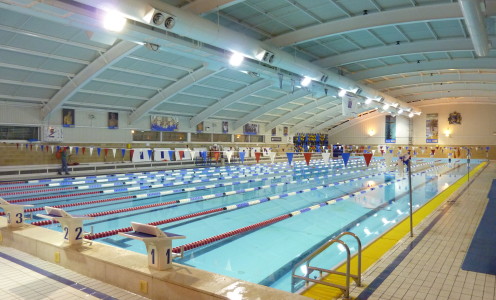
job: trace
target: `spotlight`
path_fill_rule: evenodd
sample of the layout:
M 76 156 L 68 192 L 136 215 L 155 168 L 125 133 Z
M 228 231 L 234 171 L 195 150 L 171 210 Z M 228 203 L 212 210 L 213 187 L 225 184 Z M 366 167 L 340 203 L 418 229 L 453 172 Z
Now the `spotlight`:
M 115 12 L 110 12 L 112 13 L 107 13 L 104 18 L 103 23 L 104 28 L 110 31 L 117 32 L 121 32 L 124 27 L 126 23 L 126 18 L 119 14 Z
M 415 115 L 411 112 L 408 114 L 409 118 L 411 118 Z
M 242 63 L 244 59 L 244 56 L 242 54 L 238 53 L 233 53 L 229 61 L 230 65 L 235 66 L 240 66 Z
M 398 111 L 398 114 L 402 114 L 403 113 L 403 109 L 400 108 Z
M 387 103 L 385 103 L 382 108 L 384 110 L 386 110 L 391 106 Z
M 366 103 L 367 105 L 371 103 L 372 101 L 372 99 L 371 98 L 367 98 L 365 101 L 365 105 Z
M 341 89 L 338 94 L 339 97 L 344 97 L 346 95 L 347 91 L 342 89 Z
M 308 86 L 311 83 L 312 79 L 308 77 L 305 76 L 301 81 L 301 85 L 304 87 Z

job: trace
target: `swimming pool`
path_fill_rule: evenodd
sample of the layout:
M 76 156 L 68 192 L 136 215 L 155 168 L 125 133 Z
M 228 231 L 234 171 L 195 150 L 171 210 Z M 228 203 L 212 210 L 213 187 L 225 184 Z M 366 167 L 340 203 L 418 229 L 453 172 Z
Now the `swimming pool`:
M 408 187 L 406 178 L 387 171 L 382 159 L 377 156 L 369 167 L 364 166 L 363 158 L 354 158 L 344 169 L 341 160 L 334 160 L 330 166 L 313 160 L 308 167 L 298 162 L 292 167 L 282 163 L 171 171 L 166 171 L 57 179 L 39 180 L 0 185 L 0 196 L 10 202 L 35 205 L 35 213 L 44 206 L 62 206 L 68 213 L 91 215 L 97 217 L 85 223 L 87 231 L 91 225 L 95 234 L 88 236 L 100 242 L 143 253 L 147 251 L 142 243 L 116 235 L 118 229 L 127 230 L 131 222 L 156 223 L 161 229 L 188 237 L 173 246 L 186 245 L 185 257 L 175 262 L 289 291 L 291 287 L 289 275 L 294 264 L 326 241 L 344 231 L 351 231 L 359 235 L 364 246 L 408 215 Z M 414 207 L 420 206 L 466 173 L 466 163 L 447 165 L 445 160 L 417 159 L 412 179 Z M 337 247 L 327 250 L 333 253 L 321 261 L 322 267 L 331 268 L 343 260 L 345 253 Z M 59 231 L 59 226 L 35 219 L 33 223 Z

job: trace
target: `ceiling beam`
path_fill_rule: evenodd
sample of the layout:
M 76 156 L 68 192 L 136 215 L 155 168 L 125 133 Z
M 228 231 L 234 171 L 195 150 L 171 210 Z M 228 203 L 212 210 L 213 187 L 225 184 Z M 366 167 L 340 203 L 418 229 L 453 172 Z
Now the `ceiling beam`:
M 389 66 L 375 68 L 357 72 L 348 75 L 348 78 L 357 81 L 372 78 L 395 75 L 407 73 L 422 72 L 431 72 L 429 71 L 437 72 L 440 70 L 474 69 L 496 69 L 496 59 L 492 58 L 479 58 L 477 59 L 472 59 L 438 60 L 426 62 L 391 65 Z
M 493 74 L 469 73 L 445 73 L 437 74 L 439 73 L 425 74 L 420 73 L 420 74 L 416 76 L 400 77 L 376 82 L 369 84 L 378 90 L 393 89 L 399 87 L 406 87 L 410 86 L 431 84 L 442 83 L 467 82 L 492 83 L 492 84 L 496 83 L 496 70 Z
M 212 70 L 208 69 L 204 66 L 185 76 L 163 89 L 158 92 L 157 94 L 137 108 L 134 112 L 130 114 L 129 119 L 129 124 L 132 124 L 144 117 L 147 114 L 158 106 L 170 100 L 174 96 L 187 88 L 191 85 L 212 75 L 217 72 Z
M 449 91 L 451 93 L 456 93 L 456 91 L 464 90 L 469 91 L 496 91 L 496 83 L 445 83 L 441 84 L 437 84 L 414 86 L 408 87 L 392 90 L 387 93 L 395 97 L 402 98 L 406 96 L 414 95 L 419 94 L 433 92 Z
M 332 96 L 326 96 L 322 98 L 310 103 L 305 104 L 300 107 L 289 112 L 284 115 L 279 117 L 270 123 L 266 125 L 266 133 L 270 133 L 271 129 L 289 120 L 294 117 L 299 116 L 320 106 L 333 102 L 336 98 Z
M 302 97 L 307 96 L 310 92 L 305 89 L 300 89 L 292 94 L 288 94 L 272 101 L 265 105 L 264 105 L 249 113 L 236 122 L 233 129 L 234 131 L 240 128 L 247 123 L 268 112 L 278 107 Z
M 331 119 L 322 123 L 321 124 L 316 126 L 311 129 L 312 132 L 317 131 L 319 131 L 331 126 L 339 123 L 347 119 L 351 119 L 350 117 L 344 116 L 343 117 L 342 115 L 335 118 L 331 118 Z
M 190 124 L 191 128 L 195 128 L 195 126 L 208 118 L 224 108 L 241 100 L 251 95 L 267 88 L 273 85 L 273 82 L 270 80 L 260 80 L 260 81 L 245 87 L 235 92 L 220 100 L 216 103 L 210 106 L 201 112 L 190 120 Z
M 448 51 L 452 52 L 461 51 L 473 51 L 473 48 L 471 40 L 467 38 L 461 38 L 457 39 L 430 40 L 415 42 L 381 46 L 377 47 L 369 48 L 362 50 L 347 52 L 342 54 L 330 56 L 313 62 L 326 68 L 330 68 L 348 64 L 383 58 L 405 55 L 425 53 L 444 52 Z M 494 43 L 496 43 L 496 39 L 492 39 Z
M 481 97 L 491 97 L 494 99 L 496 96 L 496 91 L 492 90 L 486 90 L 482 91 L 474 90 L 457 90 L 453 91 L 430 91 L 413 95 L 403 97 L 403 100 L 408 102 L 429 100 L 443 98 L 453 98 L 468 97 L 468 98 L 472 97 L 476 98 Z M 413 104 L 417 105 L 417 103 L 411 103 Z
M 327 119 L 332 119 L 341 115 L 340 106 L 338 105 L 324 111 L 318 113 L 309 118 L 306 119 L 294 125 L 292 129 L 292 132 L 297 132 L 308 126 L 312 126 L 312 123 L 319 123 L 318 119 L 326 118 Z M 333 114 L 336 110 L 337 114 Z
M 180 8 L 198 15 L 203 15 L 225 9 L 231 6 L 244 2 L 246 0 L 214 0 L 216 1 L 208 0 L 196 0 L 189 3 Z
M 307 27 L 280 35 L 265 41 L 279 47 L 284 47 L 322 38 L 337 34 L 341 34 L 366 29 L 376 28 L 398 24 L 402 24 L 440 20 L 451 19 L 458 19 L 463 17 L 458 3 L 447 3 L 449 4 L 427 5 L 389 10 L 371 14 L 363 15 L 342 19 L 332 21 Z
M 129 54 L 133 52 L 142 45 L 126 41 L 121 41 L 93 61 L 72 78 L 41 108 L 41 118 L 44 122 L 48 116 L 48 115 L 60 107 L 71 97 L 81 89 L 85 85 L 94 78 Z

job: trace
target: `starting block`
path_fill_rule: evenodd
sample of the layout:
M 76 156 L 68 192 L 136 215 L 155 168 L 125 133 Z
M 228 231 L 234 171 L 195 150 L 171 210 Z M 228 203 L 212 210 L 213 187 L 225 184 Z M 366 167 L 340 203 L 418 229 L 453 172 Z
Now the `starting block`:
M 64 242 L 67 242 L 71 245 L 82 245 L 83 239 L 85 232 L 83 232 L 83 220 L 87 220 L 94 219 L 94 217 L 81 216 L 77 215 L 71 215 L 62 209 L 51 207 L 45 206 L 46 214 L 39 214 L 36 216 L 43 218 L 58 221 L 62 226 L 63 231 L 64 235 Z
M 172 239 L 183 239 L 187 237 L 162 231 L 158 227 L 146 224 L 131 222 L 134 232 L 128 233 L 119 232 L 120 235 L 133 239 L 140 240 L 144 242 L 146 246 L 148 257 L 148 266 L 160 270 L 165 270 L 172 267 L 172 258 L 179 255 L 172 252 Z
M 19 227 L 24 225 L 24 219 L 25 221 L 24 212 L 24 208 L 27 207 L 31 207 L 34 205 L 23 205 L 11 204 L 2 198 L 0 196 L 0 208 L 2 208 L 5 212 L 5 214 L 7 218 L 7 222 L 9 227 Z

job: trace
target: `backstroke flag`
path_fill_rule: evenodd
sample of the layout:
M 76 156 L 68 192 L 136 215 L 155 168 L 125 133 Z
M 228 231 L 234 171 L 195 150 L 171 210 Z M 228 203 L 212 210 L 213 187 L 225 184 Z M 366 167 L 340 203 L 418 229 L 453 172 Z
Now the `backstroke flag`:
M 325 164 L 328 164 L 329 162 L 331 153 L 325 152 L 327 153 L 322 153 L 323 160 Z
M 231 158 L 233 154 L 234 153 L 230 150 L 226 151 L 225 150 L 226 157 L 227 155 L 228 163 L 232 162 L 231 161 Z
M 350 157 L 350 153 L 342 153 L 342 156 L 345 167 L 346 167 Z
M 307 166 L 308 166 L 310 162 L 312 154 L 311 152 L 306 152 L 305 154 L 304 152 L 304 156 Z
M 270 152 L 269 155 L 270 158 L 272 163 L 274 163 L 276 155 L 276 152 Z
M 367 154 L 363 154 L 365 161 L 365 162 L 367 166 L 368 167 L 372 158 L 373 154 L 371 153 L 365 153 Z
M 294 153 L 291 153 L 290 152 L 286 153 L 287 155 L 288 161 L 288 165 L 291 165 L 292 163 L 292 161 Z

